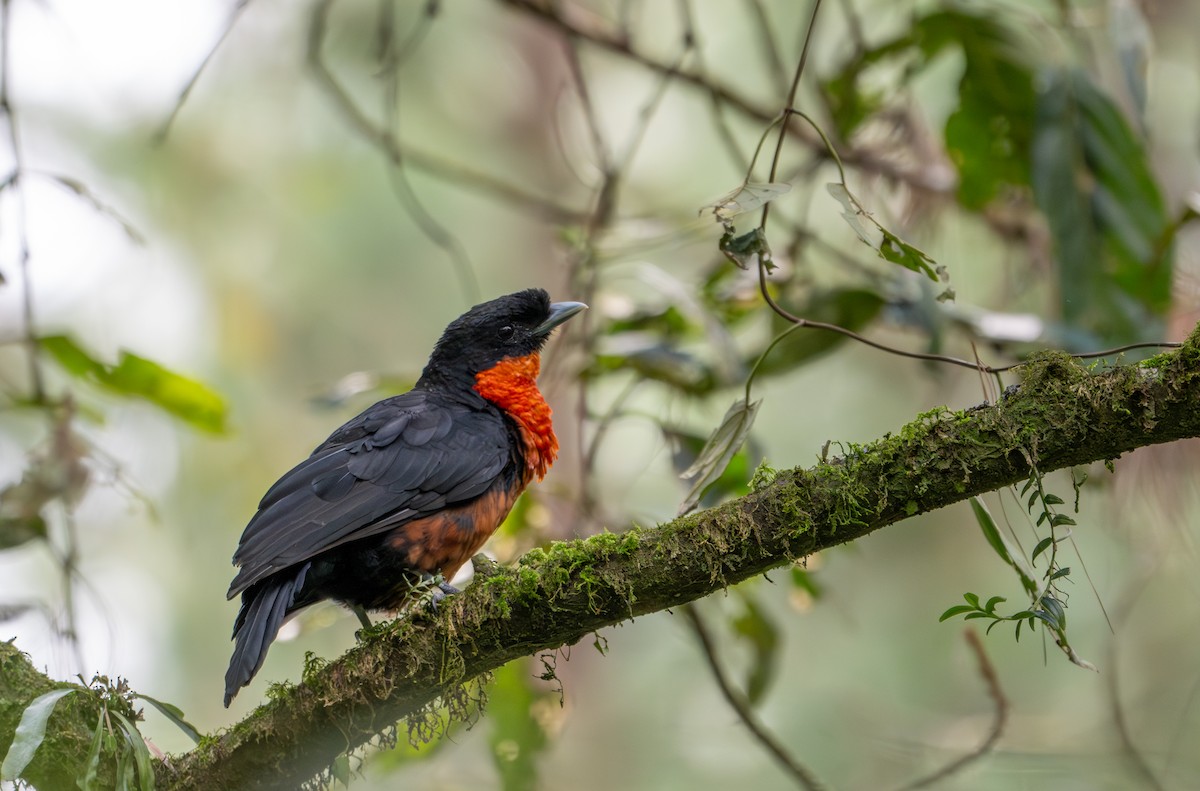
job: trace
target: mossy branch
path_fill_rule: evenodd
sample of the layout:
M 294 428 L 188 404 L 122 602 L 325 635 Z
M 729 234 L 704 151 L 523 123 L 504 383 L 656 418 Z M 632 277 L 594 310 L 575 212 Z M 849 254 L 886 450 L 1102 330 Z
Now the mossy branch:
M 444 601 L 436 617 L 421 615 L 376 628 L 361 644 L 334 662 L 307 668 L 301 683 L 276 689 L 269 701 L 232 729 L 157 767 L 161 789 L 293 788 L 328 767 L 337 755 L 386 733 L 406 716 L 420 728 L 434 705 L 449 705 L 453 717 L 474 710 L 467 683 L 514 659 L 575 642 L 601 628 L 688 602 L 825 548 L 851 541 L 884 526 L 1025 480 L 1033 458 L 1042 472 L 1115 458 L 1136 448 L 1200 435 L 1200 327 L 1182 349 L 1140 364 L 1092 373 L 1064 354 L 1044 354 L 1023 368 L 1023 383 L 997 403 L 959 412 L 941 409 L 922 415 L 896 433 L 811 468 L 783 471 L 746 496 L 660 526 L 562 543 L 526 554 L 514 568 L 483 567 L 468 591 Z

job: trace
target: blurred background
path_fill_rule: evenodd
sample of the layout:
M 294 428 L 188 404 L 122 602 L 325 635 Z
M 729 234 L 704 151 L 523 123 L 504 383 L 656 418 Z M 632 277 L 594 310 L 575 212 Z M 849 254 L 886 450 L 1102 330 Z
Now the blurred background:
M 670 520 L 689 488 L 679 479 L 785 324 L 763 304 L 756 279 L 765 248 L 744 245 L 768 196 L 772 295 L 795 314 L 848 326 L 890 346 L 1005 364 L 1038 347 L 1098 350 L 1140 340 L 1180 339 L 1196 324 L 1200 163 L 1200 7 L 1186 0 L 955 3 L 825 0 L 797 100 L 842 154 L 848 189 L 880 226 L 913 246 L 885 261 L 874 225 L 861 241 L 826 187 L 839 173 L 816 133 L 795 119 L 772 180 L 769 160 L 813 6 L 784 0 L 528 3 L 516 0 L 255 2 L 4 1 L 5 130 L 0 199 L 0 630 L 56 679 L 104 673 L 179 707 L 206 734 L 234 723 L 264 699 L 269 681 L 298 680 L 306 650 L 332 659 L 353 644 L 356 619 L 331 604 L 313 608 L 286 626 L 258 677 L 227 712 L 219 705 L 235 604 L 224 601 L 236 541 L 265 488 L 359 409 L 412 385 L 443 326 L 473 303 L 532 285 L 593 305 L 546 353 L 542 376 L 564 451 L 552 474 L 524 499 L 487 550 L 502 563 L 545 541 Z M 937 621 L 966 592 L 1007 597 L 1007 613 L 1023 608 L 1020 580 L 991 551 L 965 504 L 906 522 L 699 603 L 725 667 L 779 741 L 834 789 L 899 788 L 979 746 L 996 710 L 957 620 Z M 984 642 L 1010 708 L 996 748 L 940 786 L 968 789 L 1182 789 L 1200 787 L 1200 588 L 1196 581 L 1200 446 L 1181 442 L 1046 479 L 1079 524 L 1059 550 L 1073 647 L 1101 672 L 1074 667 L 1040 631 L 1015 640 L 1005 623 Z M 355 788 L 777 789 L 793 786 L 723 699 L 687 618 L 660 612 L 550 656 L 512 664 L 496 674 L 485 715 L 432 744 L 367 754 Z M 801 467 L 884 435 L 936 406 L 971 407 L 1018 379 L 902 358 L 806 329 L 784 339 L 760 365 L 752 396 L 763 401 L 747 446 L 705 494 L 705 504 L 743 492 L 756 466 Z M 994 517 L 1030 551 L 1042 535 L 1015 491 L 985 497 Z M 187 737 L 151 709 L 142 730 L 164 752 L 189 749 Z

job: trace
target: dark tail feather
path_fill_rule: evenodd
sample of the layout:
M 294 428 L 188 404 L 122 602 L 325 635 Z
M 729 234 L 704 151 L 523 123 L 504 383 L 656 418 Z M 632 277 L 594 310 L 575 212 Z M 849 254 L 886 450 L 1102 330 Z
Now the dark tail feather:
M 243 591 L 241 605 L 234 626 L 235 647 L 225 679 L 226 684 L 224 704 L 227 708 L 240 689 L 248 684 L 261 667 L 269 648 L 286 616 L 292 610 L 297 594 L 303 585 L 309 566 L 307 562 L 293 573 L 284 572 L 278 573 Z

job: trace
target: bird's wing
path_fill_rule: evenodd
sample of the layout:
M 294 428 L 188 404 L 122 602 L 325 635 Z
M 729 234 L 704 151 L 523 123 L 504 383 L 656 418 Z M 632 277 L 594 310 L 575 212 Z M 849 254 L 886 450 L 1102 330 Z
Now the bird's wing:
M 511 458 L 506 426 L 498 415 L 438 399 L 423 391 L 414 391 L 376 404 L 338 430 L 307 459 L 291 470 L 267 491 L 243 534 L 233 560 L 240 568 L 228 592 L 230 598 L 271 574 L 303 562 L 344 543 L 380 533 L 420 515 L 476 497 L 493 484 Z

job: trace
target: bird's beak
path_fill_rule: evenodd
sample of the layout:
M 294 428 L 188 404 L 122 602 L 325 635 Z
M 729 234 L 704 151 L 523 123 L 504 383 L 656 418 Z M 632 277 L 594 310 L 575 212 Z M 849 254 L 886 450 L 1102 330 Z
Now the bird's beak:
M 579 302 L 557 302 L 551 304 L 548 318 L 533 330 L 533 335 L 538 336 L 544 336 L 549 334 L 552 330 L 578 313 L 588 308 L 586 304 Z

